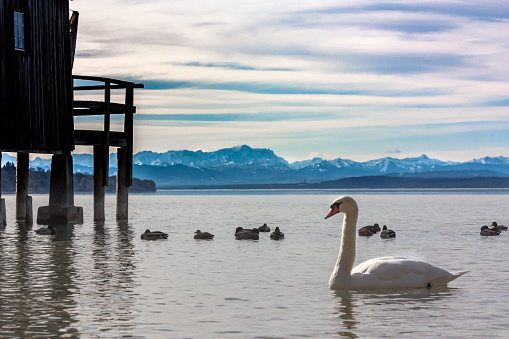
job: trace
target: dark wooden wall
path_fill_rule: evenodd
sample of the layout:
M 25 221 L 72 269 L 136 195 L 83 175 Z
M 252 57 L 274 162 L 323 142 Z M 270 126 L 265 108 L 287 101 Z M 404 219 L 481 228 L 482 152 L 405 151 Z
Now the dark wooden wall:
M 20 151 L 50 153 L 68 152 L 74 150 L 74 127 L 72 109 L 73 94 L 69 28 L 69 0 L 0 0 L 0 63 L 1 73 L 0 151 Z M 25 52 L 14 51 L 14 10 L 27 11 L 25 18 L 29 26 Z

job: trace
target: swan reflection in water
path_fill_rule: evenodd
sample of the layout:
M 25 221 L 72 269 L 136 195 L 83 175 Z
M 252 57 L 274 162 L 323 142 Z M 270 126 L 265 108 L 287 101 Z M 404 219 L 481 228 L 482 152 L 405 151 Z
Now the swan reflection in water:
M 443 303 L 437 304 L 437 302 L 448 299 L 453 298 L 457 289 L 444 286 L 442 287 L 423 289 L 384 290 L 358 291 L 340 290 L 330 291 L 335 303 L 334 308 L 334 315 L 341 320 L 340 325 L 341 329 L 337 334 L 344 337 L 353 338 L 364 337 L 370 333 L 373 334 L 373 326 L 378 326 L 382 333 L 384 327 L 379 324 L 388 324 L 398 326 L 398 323 L 409 320 L 403 316 L 397 316 L 402 312 L 408 312 L 410 304 L 412 311 L 421 310 L 443 308 L 448 307 Z M 426 316 L 431 318 L 431 313 Z M 442 311 L 441 316 L 446 312 Z

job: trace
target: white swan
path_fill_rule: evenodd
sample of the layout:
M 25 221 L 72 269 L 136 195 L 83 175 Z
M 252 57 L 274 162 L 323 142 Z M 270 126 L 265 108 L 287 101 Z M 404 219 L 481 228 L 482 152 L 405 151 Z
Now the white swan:
M 345 213 L 344 217 L 341 244 L 337 263 L 330 278 L 329 285 L 331 290 L 348 289 L 374 289 L 397 288 L 418 288 L 442 286 L 464 274 L 467 271 L 452 273 L 424 262 L 396 257 L 384 257 L 372 259 L 364 262 L 352 268 L 355 260 L 356 228 L 358 213 L 358 206 L 354 199 L 348 196 L 343 196 L 336 199 L 331 206 L 331 211 L 327 214 L 326 219 L 338 213 Z

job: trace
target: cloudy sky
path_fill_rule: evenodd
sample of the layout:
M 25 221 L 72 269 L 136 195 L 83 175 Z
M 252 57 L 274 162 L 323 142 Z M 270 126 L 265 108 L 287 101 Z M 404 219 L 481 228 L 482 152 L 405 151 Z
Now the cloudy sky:
M 463 161 L 486 156 L 509 156 L 509 2 L 505 0 L 461 1 L 416 0 L 390 1 L 358 0 L 329 1 L 181 0 L 73 0 L 69 7 L 80 12 L 77 51 L 73 74 L 104 76 L 144 83 L 145 89 L 136 91 L 135 151 L 201 150 L 212 151 L 244 144 L 259 148 L 269 148 L 289 161 L 303 160 L 317 155 L 332 159 L 340 157 L 360 161 L 390 156 L 401 158 L 424 154 L 443 160 Z M 76 122 L 79 129 L 98 124 L 88 118 Z

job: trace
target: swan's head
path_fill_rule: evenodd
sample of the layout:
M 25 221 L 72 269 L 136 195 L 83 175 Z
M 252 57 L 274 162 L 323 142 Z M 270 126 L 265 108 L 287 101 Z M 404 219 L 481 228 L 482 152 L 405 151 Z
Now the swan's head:
M 357 204 L 354 199 L 348 196 L 341 196 L 333 201 L 332 205 L 330 206 L 331 210 L 330 211 L 325 217 L 325 219 L 326 219 L 338 213 L 346 213 L 350 211 L 356 210 L 358 209 Z

